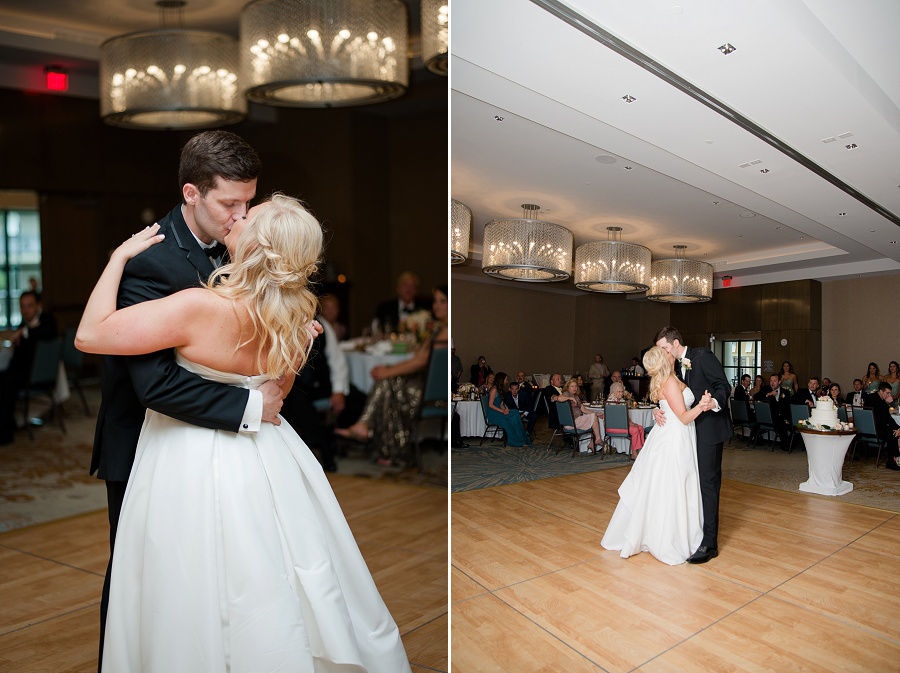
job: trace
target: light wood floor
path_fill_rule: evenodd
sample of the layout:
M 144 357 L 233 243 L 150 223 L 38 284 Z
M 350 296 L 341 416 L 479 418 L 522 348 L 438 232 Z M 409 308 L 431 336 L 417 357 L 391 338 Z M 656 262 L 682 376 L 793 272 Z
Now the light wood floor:
M 0 672 L 5 673 L 75 673 L 96 671 L 100 595 L 108 557 L 108 527 L 106 510 L 36 526 L 0 535 Z M 447 559 L 447 491 L 336 475 L 328 476 L 376 583 L 399 628 L 414 673 L 448 670 Z
M 617 489 L 630 469 L 626 467 L 454 494 L 451 500 L 451 561 L 452 669 L 455 673 L 639 671 L 653 673 L 792 671 L 881 673 L 900 670 L 900 514 L 844 503 L 838 500 L 727 481 L 723 484 L 720 514 L 720 556 L 705 565 L 664 566 L 646 552 L 624 560 L 599 544 L 618 499 Z

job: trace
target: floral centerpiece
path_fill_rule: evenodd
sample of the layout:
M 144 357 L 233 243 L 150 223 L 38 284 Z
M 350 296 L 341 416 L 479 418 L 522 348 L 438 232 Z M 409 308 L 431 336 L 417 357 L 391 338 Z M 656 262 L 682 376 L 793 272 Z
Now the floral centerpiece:
M 464 398 L 470 398 L 477 389 L 475 385 L 471 383 L 465 383 L 460 385 L 456 393 Z
M 799 429 L 804 429 L 829 432 L 827 431 L 846 431 L 855 429 L 853 423 L 839 421 L 833 426 L 829 424 L 814 424 L 807 419 L 799 421 L 795 426 Z
M 411 334 L 415 336 L 417 342 L 422 343 L 429 335 L 433 327 L 433 317 L 430 311 L 424 310 L 419 310 L 414 312 L 401 321 L 399 327 L 400 334 Z

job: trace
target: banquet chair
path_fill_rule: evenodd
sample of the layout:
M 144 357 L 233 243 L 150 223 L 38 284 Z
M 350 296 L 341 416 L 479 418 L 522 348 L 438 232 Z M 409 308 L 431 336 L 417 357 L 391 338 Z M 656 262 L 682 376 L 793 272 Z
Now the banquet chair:
M 62 339 L 55 339 L 37 341 L 35 348 L 34 358 L 29 379 L 21 394 L 24 400 L 24 415 L 30 438 L 34 439 L 33 430 L 29 415 L 29 407 L 31 398 L 39 396 L 45 396 L 49 399 L 53 413 L 58 422 L 63 433 L 67 433 L 63 418 L 62 410 L 56 398 L 56 388 L 60 370 L 60 364 L 62 356 Z
M 796 427 L 799 422 L 803 420 L 808 420 L 810 416 L 810 410 L 808 405 L 804 404 L 791 404 L 791 434 L 788 449 L 789 454 L 791 451 L 792 445 L 798 433 Z
M 433 419 L 440 419 L 440 440 L 444 438 L 448 416 L 447 401 L 447 392 L 449 384 L 448 375 L 448 348 L 432 349 L 427 369 L 427 373 L 422 402 L 412 424 L 416 461 L 420 474 L 424 473 L 420 449 L 420 437 L 419 426 L 422 421 Z
M 497 424 L 492 424 L 488 419 L 488 411 L 489 397 L 483 394 L 480 400 L 486 427 L 486 428 L 479 446 L 483 445 L 484 440 L 488 437 L 488 433 L 491 432 L 491 439 L 496 439 L 498 435 L 497 436 L 498 431 L 503 440 L 503 446 L 507 447 L 507 437 L 505 429 L 501 426 Z
M 75 347 L 75 343 L 76 328 L 68 328 L 65 332 L 64 340 L 62 350 L 62 358 L 67 376 L 69 386 L 75 390 L 81 399 L 86 417 L 91 415 L 90 409 L 80 383 L 82 371 L 84 354 Z
M 606 437 L 606 442 L 612 447 L 612 434 L 617 438 L 627 440 L 629 444 L 628 456 L 632 458 L 632 439 L 629 431 L 628 418 L 628 409 L 626 404 L 622 403 L 606 403 L 604 407 L 604 417 Z
M 855 459 L 856 448 L 861 444 L 868 446 L 877 446 L 878 450 L 875 467 L 880 464 L 880 456 L 884 443 L 877 435 L 873 410 L 859 407 L 855 407 L 853 411 L 854 422 L 857 432 L 852 448 L 851 460 Z
M 546 448 L 549 450 L 550 449 L 555 438 L 560 433 L 559 424 L 555 428 L 551 424 L 552 422 L 550 412 L 549 402 L 539 389 L 538 391 L 539 399 L 543 400 L 545 408 L 548 418 L 548 429 L 553 429 L 553 433 L 549 442 Z
M 776 442 L 781 441 L 780 436 L 775 427 L 771 408 L 769 403 L 761 402 L 755 405 L 755 409 L 757 420 L 758 430 L 753 443 L 755 449 L 759 436 L 763 433 L 775 435 L 772 445 L 772 451 L 774 451 Z
M 731 404 L 733 428 L 735 431 L 741 428 L 749 428 L 750 434 L 745 437 L 741 435 L 749 443 L 755 430 L 757 429 L 757 423 L 749 419 L 749 405 L 747 401 L 741 400 L 736 400 L 732 399 Z
M 844 423 L 848 423 L 848 414 L 847 409 L 845 405 L 840 405 L 837 410 L 839 420 Z
M 568 401 L 557 401 L 555 402 L 560 423 L 560 431 L 564 439 L 568 439 L 572 442 L 573 450 L 573 459 L 580 451 L 580 444 L 583 439 L 590 439 L 593 435 L 592 429 L 584 430 L 579 429 L 575 424 L 571 408 Z M 556 451 L 557 455 L 562 447 L 561 445 Z M 593 452 L 598 452 L 594 447 Z

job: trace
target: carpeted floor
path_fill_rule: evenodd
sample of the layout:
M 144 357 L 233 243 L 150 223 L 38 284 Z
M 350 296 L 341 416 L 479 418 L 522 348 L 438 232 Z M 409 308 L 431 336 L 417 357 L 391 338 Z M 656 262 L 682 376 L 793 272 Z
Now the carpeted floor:
M 13 444 L 0 447 L 0 532 L 106 508 L 105 483 L 88 474 L 92 448 L 96 414 L 100 399 L 99 388 L 88 386 L 85 391 L 93 415 L 85 416 L 79 401 L 73 398 L 66 403 L 66 434 L 55 423 L 35 429 L 33 441 L 29 438 L 26 430 L 19 431 Z M 369 447 L 350 442 L 340 444 L 337 461 L 339 474 L 400 483 L 408 483 L 445 488 L 448 480 L 447 454 L 432 441 L 423 445 L 424 474 L 420 475 L 415 467 L 401 468 L 382 467 L 372 464 Z M 32 414 L 39 416 L 46 409 L 36 404 Z

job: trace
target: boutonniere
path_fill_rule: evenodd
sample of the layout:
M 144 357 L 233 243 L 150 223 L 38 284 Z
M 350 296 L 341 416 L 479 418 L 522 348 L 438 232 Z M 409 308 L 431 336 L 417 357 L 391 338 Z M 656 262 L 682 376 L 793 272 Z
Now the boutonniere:
M 685 357 L 683 357 L 680 361 L 681 367 L 686 370 L 690 370 L 692 368 L 692 364 L 689 358 Z

